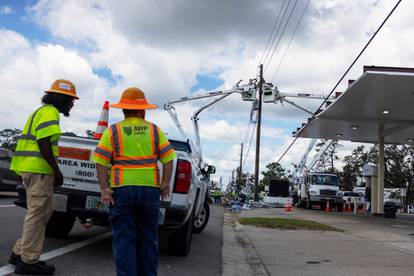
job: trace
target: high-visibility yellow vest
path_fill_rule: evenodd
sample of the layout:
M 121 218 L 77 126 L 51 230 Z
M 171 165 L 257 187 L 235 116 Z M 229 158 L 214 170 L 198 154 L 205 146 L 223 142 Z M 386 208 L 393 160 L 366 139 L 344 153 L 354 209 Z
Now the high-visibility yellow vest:
M 130 186 L 146 186 L 159 187 L 159 174 L 157 164 L 158 159 L 164 164 L 174 159 L 176 154 L 167 138 L 161 130 L 153 124 L 140 118 L 135 117 L 126 119 L 113 125 L 105 130 L 94 152 L 92 159 L 98 164 L 105 166 L 111 166 L 111 187 Z
M 43 157 L 40 152 L 38 144 L 38 140 L 44 138 L 49 137 L 52 145 L 53 154 L 57 159 L 58 153 L 58 140 L 62 132 L 61 131 L 59 123 L 59 111 L 52 105 L 44 105 L 31 114 L 28 119 L 17 144 L 15 152 L 11 162 L 10 169 L 19 173 L 25 172 L 46 174 L 51 175 L 52 173 L 52 169 Z

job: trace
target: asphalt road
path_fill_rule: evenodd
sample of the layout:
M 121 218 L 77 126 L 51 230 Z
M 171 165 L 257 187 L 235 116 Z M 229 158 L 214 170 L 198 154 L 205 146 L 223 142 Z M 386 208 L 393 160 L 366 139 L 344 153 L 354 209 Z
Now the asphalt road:
M 50 255 L 49 263 L 55 265 L 57 270 L 55 275 L 115 275 L 114 262 L 112 257 L 111 246 L 110 228 L 95 226 L 88 230 L 84 229 L 80 224 L 76 224 L 68 238 L 63 240 L 46 238 L 44 252 Z M 190 255 L 186 258 L 171 256 L 166 252 L 165 235 L 161 235 L 159 267 L 159 275 L 178 275 L 182 276 L 189 275 L 221 275 L 222 265 L 222 258 L 221 254 L 223 229 L 223 209 L 215 206 L 211 206 L 211 215 L 207 228 L 200 234 L 194 234 Z M 0 195 L 0 276 L 4 270 L 11 269 L 7 265 L 7 261 L 14 243 L 21 233 L 21 228 L 25 212 L 22 208 L 12 206 L 14 197 Z

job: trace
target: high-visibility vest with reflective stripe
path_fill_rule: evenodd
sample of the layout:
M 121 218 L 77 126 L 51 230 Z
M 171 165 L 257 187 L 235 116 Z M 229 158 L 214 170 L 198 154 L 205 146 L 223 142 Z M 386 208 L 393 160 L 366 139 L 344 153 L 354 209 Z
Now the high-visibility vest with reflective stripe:
M 158 127 L 151 123 L 139 118 L 128 118 L 109 127 L 103 134 L 93 156 L 93 160 L 97 163 L 106 166 L 111 166 L 111 187 L 130 186 L 159 186 L 159 174 L 157 164 L 158 160 L 165 163 L 175 158 L 176 154 L 165 135 Z
M 52 105 L 44 105 L 32 113 L 29 117 L 27 121 L 17 144 L 15 152 L 11 162 L 10 169 L 19 173 L 26 172 L 46 174 L 52 175 L 52 169 L 41 154 L 39 149 L 38 140 L 44 138 L 49 137 L 52 145 L 53 154 L 57 159 L 58 153 L 58 140 L 61 134 L 61 131 L 59 123 L 59 111 Z

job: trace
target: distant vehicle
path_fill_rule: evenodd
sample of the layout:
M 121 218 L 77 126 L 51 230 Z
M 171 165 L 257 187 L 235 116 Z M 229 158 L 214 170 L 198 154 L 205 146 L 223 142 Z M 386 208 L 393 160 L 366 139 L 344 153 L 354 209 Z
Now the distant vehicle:
M 343 191 L 343 199 L 346 205 L 351 207 L 352 210 L 354 207 L 354 203 L 356 202 L 358 208 L 362 209 L 363 205 L 364 203 L 365 205 L 365 198 L 360 193 L 349 191 Z
M 325 210 L 328 202 L 329 202 L 331 208 L 336 208 L 338 212 L 343 212 L 343 202 L 342 193 L 339 188 L 340 184 L 339 178 L 336 174 L 322 173 L 308 173 L 305 177 L 299 184 L 298 194 L 299 200 L 299 205 L 305 208 L 312 209 L 313 205 L 321 205 L 321 210 Z
M 10 191 L 15 192 L 18 185 L 22 183 L 21 177 L 14 172 L 9 169 L 12 156 L 13 156 L 13 152 L 7 149 L 1 148 L 0 149 L 0 191 Z
M 264 197 L 263 201 L 268 204 L 270 204 L 276 207 L 285 207 L 288 200 L 291 204 L 292 203 L 292 199 L 289 195 L 289 181 L 287 180 L 278 180 L 274 179 L 270 181 L 269 190 L 267 196 Z
M 359 193 L 362 197 L 365 197 L 366 192 L 366 188 L 364 187 L 354 187 L 353 190 L 353 192 Z
M 390 202 L 394 203 L 398 205 L 402 205 L 403 201 L 401 196 L 397 193 L 395 189 L 391 189 L 387 188 L 385 189 L 384 190 L 384 203 L 389 202 Z

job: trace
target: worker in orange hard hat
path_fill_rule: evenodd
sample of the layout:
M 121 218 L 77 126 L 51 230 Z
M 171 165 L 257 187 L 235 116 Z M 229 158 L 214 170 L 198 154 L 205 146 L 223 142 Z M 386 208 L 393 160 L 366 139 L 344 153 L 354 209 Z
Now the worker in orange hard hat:
M 157 105 L 149 104 L 144 94 L 140 89 L 133 87 L 125 90 L 118 103 L 109 106 L 122 109 L 125 117 L 123 121 L 114 124 L 104 131 L 92 158 L 97 164 L 98 177 L 101 189 L 101 201 L 109 205 L 109 220 L 112 226 L 113 238 L 113 252 L 118 276 L 137 275 L 157 275 L 158 257 L 158 231 L 160 198 L 167 198 L 170 194 L 170 181 L 174 159 L 176 154 L 170 143 L 162 131 L 155 125 L 145 120 L 145 110 L 157 108 Z M 162 173 L 162 179 L 159 179 L 158 160 L 163 164 Z M 111 173 L 110 186 L 108 186 L 108 167 L 111 167 Z
M 8 263 L 15 265 L 15 270 L 17 274 L 40 275 L 52 275 L 55 270 L 54 266 L 39 260 L 43 247 L 46 225 L 53 212 L 53 188 L 63 185 L 63 177 L 57 163 L 58 151 L 58 139 L 62 133 L 59 123 L 59 112 L 68 117 L 74 104 L 74 100 L 78 98 L 74 84 L 68 80 L 61 79 L 54 81 L 42 99 L 43 105 L 31 114 L 27 121 L 17 144 L 15 152 L 11 162 L 10 169 L 21 175 L 26 192 L 27 213 L 23 225 L 23 232 L 21 238 L 16 242 Z

